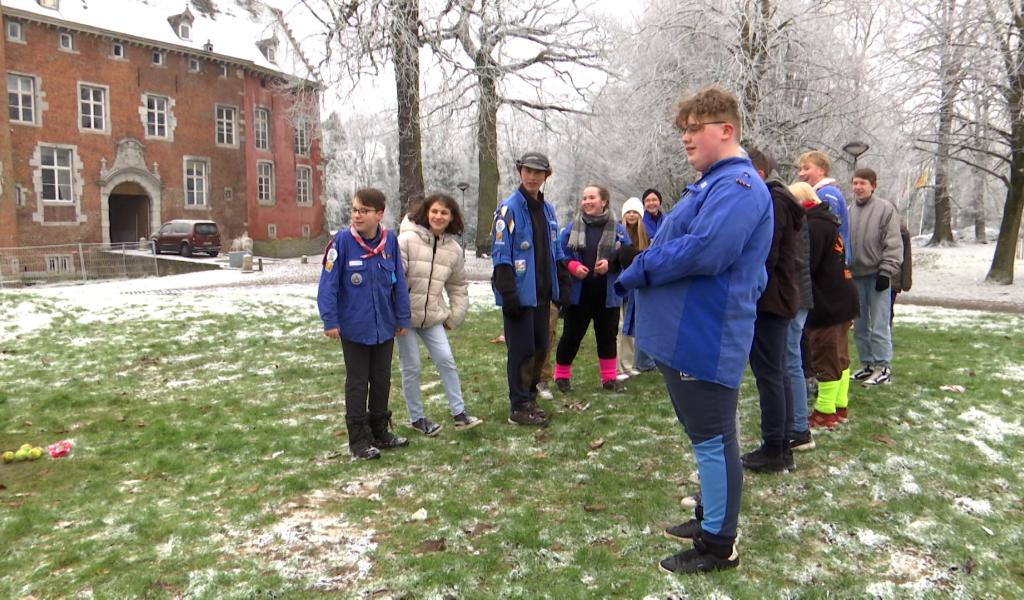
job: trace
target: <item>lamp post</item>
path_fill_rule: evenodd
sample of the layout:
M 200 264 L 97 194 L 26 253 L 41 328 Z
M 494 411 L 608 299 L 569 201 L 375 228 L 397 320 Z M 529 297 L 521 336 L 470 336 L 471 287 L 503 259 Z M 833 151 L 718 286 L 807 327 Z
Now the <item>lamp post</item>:
M 867 144 L 859 141 L 852 141 L 843 146 L 843 151 L 849 154 L 853 157 L 853 170 L 856 171 L 858 157 L 866 152 L 871 147 Z
M 460 241 L 465 251 L 465 224 L 469 221 L 466 213 L 465 194 L 466 190 L 470 187 L 469 183 L 463 181 L 456 184 L 456 187 L 462 192 L 462 198 L 461 207 L 463 214 L 463 230 Z

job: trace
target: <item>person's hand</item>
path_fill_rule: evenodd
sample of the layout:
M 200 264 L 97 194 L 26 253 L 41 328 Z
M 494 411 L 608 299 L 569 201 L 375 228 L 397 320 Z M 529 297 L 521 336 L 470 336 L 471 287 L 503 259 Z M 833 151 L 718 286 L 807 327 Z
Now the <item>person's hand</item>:
M 879 292 L 883 291 L 889 288 L 890 284 L 890 280 L 888 276 L 880 273 L 876 279 L 875 286 L 875 290 Z
M 398 327 L 395 332 L 397 336 L 402 336 L 406 335 L 408 330 L 406 328 Z
M 590 270 L 585 266 L 579 263 L 572 275 L 578 279 L 584 279 L 590 274 Z
M 502 311 L 505 316 L 510 319 L 518 319 L 522 314 L 522 307 L 519 300 L 518 295 L 513 293 L 514 294 L 503 295 L 502 300 Z
M 451 330 L 451 328 L 447 322 L 446 322 L 444 323 L 443 324 L 443 329 L 447 330 Z
M 609 263 L 607 259 L 599 259 L 595 264 L 595 268 L 594 270 L 597 275 L 604 275 L 608 272 L 609 268 Z
M 340 339 L 340 328 L 332 328 L 324 332 L 324 336 L 331 339 L 338 340 Z

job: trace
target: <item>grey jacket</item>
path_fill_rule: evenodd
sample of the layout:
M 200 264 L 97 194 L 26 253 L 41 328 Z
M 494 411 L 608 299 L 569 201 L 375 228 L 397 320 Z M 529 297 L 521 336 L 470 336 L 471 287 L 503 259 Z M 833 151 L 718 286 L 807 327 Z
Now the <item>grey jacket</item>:
M 903 258 L 903 247 L 900 232 L 900 219 L 894 206 L 891 202 L 872 194 L 863 204 L 858 199 L 849 205 L 850 234 L 852 254 L 851 273 L 856 277 L 873 275 L 879 273 L 886 275 L 892 280 L 898 278 Z

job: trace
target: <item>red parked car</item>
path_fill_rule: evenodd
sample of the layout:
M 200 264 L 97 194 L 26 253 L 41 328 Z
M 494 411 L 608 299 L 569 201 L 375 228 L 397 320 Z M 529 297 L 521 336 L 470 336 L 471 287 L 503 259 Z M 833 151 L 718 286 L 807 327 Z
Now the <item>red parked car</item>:
M 183 256 L 190 256 L 195 252 L 202 252 L 216 257 L 221 250 L 221 240 L 217 224 L 212 221 L 188 220 L 173 220 L 163 224 L 157 233 L 151 238 L 154 243 L 154 251 L 158 254 L 165 251 L 176 252 Z

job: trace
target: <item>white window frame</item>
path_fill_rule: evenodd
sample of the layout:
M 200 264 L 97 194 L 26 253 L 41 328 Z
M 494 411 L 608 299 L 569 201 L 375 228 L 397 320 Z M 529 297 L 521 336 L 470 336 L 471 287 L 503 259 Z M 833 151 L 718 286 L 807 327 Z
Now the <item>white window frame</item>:
M 78 127 L 81 132 L 109 134 L 110 128 L 109 95 L 109 86 L 87 82 L 78 81 Z M 98 109 L 102 112 L 99 116 L 101 127 L 95 127 L 96 116 L 95 112 L 88 115 L 93 125 L 87 126 L 83 124 L 83 119 L 87 117 L 84 109 L 89 106 L 93 112 Z M 83 99 L 82 94 L 87 89 L 101 92 L 101 99 L 98 103 L 93 95 L 88 99 Z
M 69 32 L 58 32 L 58 48 L 60 51 L 73 53 L 76 52 L 74 36 Z
M 189 57 L 188 70 L 193 73 L 197 73 L 201 71 L 201 64 L 200 60 L 196 57 Z
M 191 26 L 187 23 L 183 22 L 178 24 L 177 33 L 180 39 L 185 40 L 191 40 Z
M 152 65 L 158 67 L 164 67 L 166 64 L 166 52 L 159 50 L 153 50 L 152 52 L 151 61 Z
M 5 36 L 7 41 L 18 43 L 26 43 L 25 37 L 24 26 L 22 22 L 10 19 L 7 18 L 5 28 Z
M 267 231 L 268 239 L 272 240 L 277 239 L 277 228 L 276 224 L 267 224 Z
M 165 139 L 170 139 L 171 135 L 171 100 L 169 97 L 156 94 L 145 94 L 146 127 L 146 138 Z M 158 118 L 162 115 L 163 119 L 163 134 L 159 133 L 161 125 Z M 161 102 L 164 104 L 162 110 L 157 106 Z
M 38 0 L 38 2 L 43 8 L 54 9 L 59 9 L 59 0 Z
M 113 41 L 111 47 L 111 58 L 119 60 L 127 60 L 126 51 L 126 46 L 124 42 L 118 41 Z
M 304 239 L 309 239 L 311 236 L 311 226 L 308 224 L 303 224 L 301 227 L 301 234 Z
M 305 165 L 296 165 L 296 204 L 302 206 L 310 206 L 313 204 L 312 191 L 312 167 Z
M 215 145 L 225 147 L 238 147 L 238 111 L 237 107 L 229 105 L 215 104 Z
M 229 73 L 229 69 L 227 65 L 225 64 L 220 64 L 219 67 L 219 77 L 223 78 L 227 78 Z
M 209 205 L 209 198 L 211 170 L 210 158 L 194 156 L 183 156 L 183 201 L 186 209 L 207 209 Z M 202 165 L 202 173 L 189 173 L 191 165 Z M 190 193 L 189 182 L 194 184 Z M 202 183 L 201 187 L 194 185 L 198 182 Z
M 254 108 L 253 128 L 254 147 L 259 150 L 267 151 L 271 151 L 271 138 L 270 134 L 271 120 L 271 114 L 269 109 L 262 107 L 258 107 Z
M 38 121 L 38 110 L 37 79 L 35 76 L 18 73 L 6 72 L 5 84 L 7 88 L 8 102 L 8 113 L 10 122 L 35 125 Z M 11 118 L 10 114 L 11 106 L 11 101 L 10 78 L 15 78 L 18 83 L 18 89 L 15 95 L 18 100 L 18 119 Z M 31 113 L 32 120 L 25 120 L 21 118 L 25 107 L 21 102 L 24 99 L 26 90 L 23 90 L 21 84 L 26 81 L 30 82 L 31 86 L 29 97 L 31 98 L 29 109 Z
M 40 159 L 39 174 L 41 185 L 39 192 L 41 200 L 46 204 L 61 205 L 71 205 L 75 203 L 75 151 L 70 148 L 51 145 L 40 145 Z M 44 180 L 45 171 L 52 171 L 54 184 L 50 184 L 54 189 L 56 197 L 47 199 L 47 185 Z M 53 151 L 53 165 L 44 165 L 44 156 L 47 151 Z M 67 153 L 68 159 L 66 166 L 58 164 L 59 153 Z M 61 187 L 67 187 L 68 198 L 62 198 Z M 61 183 L 61 174 L 66 174 L 66 183 Z
M 309 128 L 307 119 L 303 117 L 299 117 L 295 120 L 294 129 L 293 143 L 295 155 L 308 156 L 310 151 Z
M 75 273 L 75 262 L 73 256 L 68 254 L 50 254 L 45 255 L 47 270 L 48 273 Z
M 273 161 L 261 161 L 256 161 L 256 171 L 257 175 L 256 184 L 256 199 L 259 204 L 274 204 L 275 200 L 275 170 Z

